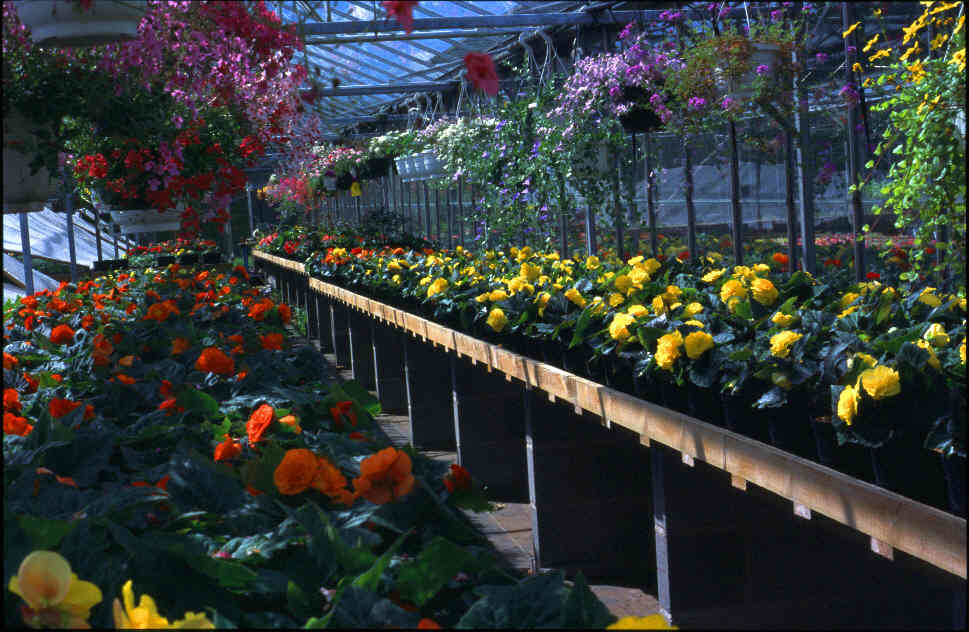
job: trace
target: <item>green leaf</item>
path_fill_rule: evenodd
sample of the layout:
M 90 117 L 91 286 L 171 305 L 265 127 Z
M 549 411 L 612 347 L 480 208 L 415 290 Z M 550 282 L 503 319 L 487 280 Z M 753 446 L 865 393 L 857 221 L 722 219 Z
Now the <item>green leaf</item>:
M 78 523 L 65 521 L 48 519 L 41 517 L 29 515 L 17 515 L 16 519 L 23 531 L 29 535 L 33 543 L 34 549 L 52 550 L 56 548 L 64 537 L 71 533 Z
M 475 594 L 481 594 L 483 598 L 475 602 L 454 627 L 461 629 L 473 628 L 490 629 L 527 629 L 547 627 L 556 627 L 562 619 L 562 611 L 567 593 L 562 572 L 557 570 L 551 572 L 527 578 L 512 586 L 480 586 L 474 589 Z
M 431 599 L 459 572 L 463 570 L 471 556 L 464 548 L 438 536 L 428 543 L 413 563 L 403 568 L 398 574 L 396 589 L 400 595 L 418 606 L 422 606 Z
M 379 401 L 365 388 L 355 381 L 351 380 L 343 383 L 338 387 L 347 394 L 348 398 L 353 400 L 359 406 L 364 409 L 373 417 L 379 416 L 382 410 Z M 334 391 L 338 390 L 335 387 Z
M 367 589 L 372 591 L 376 591 L 379 585 L 381 577 L 389 564 L 393 556 L 410 534 L 410 531 L 400 535 L 395 541 L 373 564 L 368 570 L 358 576 L 353 582 L 353 586 Z
M 579 572 L 562 609 L 561 619 L 557 627 L 569 629 L 603 629 L 617 620 L 589 588 L 583 574 Z
M 787 395 L 785 391 L 779 387 L 774 386 L 760 397 L 755 404 L 755 408 L 774 408 L 782 406 L 787 403 Z
M 213 397 L 200 390 L 192 388 L 181 391 L 176 398 L 176 404 L 185 408 L 187 412 L 196 412 L 200 414 L 204 417 L 213 417 L 218 415 L 219 409 L 219 404 Z

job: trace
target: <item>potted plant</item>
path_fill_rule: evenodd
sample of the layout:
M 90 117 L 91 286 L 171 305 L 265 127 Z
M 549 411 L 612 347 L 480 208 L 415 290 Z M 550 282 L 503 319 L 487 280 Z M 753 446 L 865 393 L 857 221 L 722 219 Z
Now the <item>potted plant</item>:
M 131 39 L 137 36 L 138 26 L 148 7 L 147 3 L 130 0 L 73 0 L 66 2 L 59 0 L 33 0 L 15 2 L 20 19 L 31 31 L 31 39 L 38 45 L 61 48 L 97 46 Z

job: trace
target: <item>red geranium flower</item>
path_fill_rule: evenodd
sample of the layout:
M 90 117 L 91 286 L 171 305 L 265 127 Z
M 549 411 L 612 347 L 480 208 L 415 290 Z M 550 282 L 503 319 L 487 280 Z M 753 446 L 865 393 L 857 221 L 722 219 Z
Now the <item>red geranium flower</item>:
M 395 17 L 408 35 L 413 31 L 413 16 L 412 14 L 414 7 L 419 3 L 415 0 L 384 0 L 381 5 L 386 9 L 388 18 Z
M 493 61 L 490 55 L 486 53 L 477 53 L 471 52 L 465 55 L 464 60 L 469 80 L 471 81 L 475 88 L 483 91 L 488 95 L 493 96 L 497 95 L 499 84 Z

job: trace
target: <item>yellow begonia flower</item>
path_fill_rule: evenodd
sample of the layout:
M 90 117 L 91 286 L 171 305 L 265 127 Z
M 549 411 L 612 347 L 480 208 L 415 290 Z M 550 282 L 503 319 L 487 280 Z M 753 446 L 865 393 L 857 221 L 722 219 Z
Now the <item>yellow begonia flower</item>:
M 788 357 L 792 345 L 804 336 L 802 334 L 789 331 L 784 331 L 774 335 L 770 339 L 770 346 L 772 355 L 782 358 Z
M 843 296 L 840 302 L 842 309 L 846 308 L 857 299 L 860 297 L 860 294 L 851 292 L 846 292 Z
M 690 359 L 696 359 L 714 346 L 713 336 L 705 332 L 697 331 L 687 335 L 684 340 L 684 345 L 686 349 L 687 355 Z
M 707 283 L 713 283 L 720 279 L 726 271 L 726 268 L 722 268 L 720 269 L 711 271 L 702 277 L 701 280 Z
M 398 274 L 392 276 L 392 281 L 394 284 L 399 285 L 402 283 L 402 279 L 400 275 Z
M 627 264 L 631 266 L 634 266 L 644 261 L 644 257 L 640 256 L 636 256 L 627 260 Z
M 533 282 L 537 280 L 541 274 L 541 268 L 536 265 L 530 264 L 526 262 L 521 264 L 519 275 L 528 282 Z
M 763 305 L 768 306 L 773 304 L 777 299 L 779 292 L 770 280 L 761 278 L 756 278 L 751 284 L 751 290 L 754 300 Z
M 590 307 L 592 314 L 599 315 L 606 311 L 606 305 L 602 298 L 596 295 L 593 299 Z
M 785 314 L 781 312 L 777 312 L 772 316 L 771 321 L 775 324 L 783 328 L 789 327 L 797 318 L 796 316 Z
M 591 270 L 597 270 L 600 266 L 600 259 L 596 256 L 592 255 L 592 256 L 587 257 L 585 264 L 586 269 Z
M 857 310 L 859 306 L 855 305 L 848 308 L 844 310 L 838 314 L 837 318 L 841 319 L 849 315 Z
M 56 552 L 48 551 L 34 551 L 24 558 L 16 576 L 11 577 L 8 587 L 10 591 L 22 598 L 27 604 L 24 622 L 33 627 L 88 628 L 86 620 L 90 615 L 90 609 L 102 601 L 102 593 L 95 584 L 81 580 L 72 572 L 68 561 Z
M 880 34 L 876 34 L 875 36 L 868 41 L 862 50 L 867 53 L 871 48 L 880 38 Z
M 508 319 L 501 308 L 493 308 L 487 318 L 487 323 L 495 332 L 501 332 L 508 323 Z
M 644 269 L 638 267 L 631 270 L 628 275 L 630 279 L 637 288 L 641 289 L 642 284 L 650 280 L 649 273 Z
M 704 311 L 703 305 L 697 302 L 692 302 L 683 307 L 683 317 L 691 317 Z
M 139 603 L 136 607 L 132 585 L 132 580 L 128 580 L 123 587 L 122 594 L 124 605 L 116 598 L 113 603 L 113 611 L 116 629 L 215 629 L 213 624 L 203 613 L 186 612 L 183 618 L 175 623 L 169 624 L 167 619 L 159 614 L 153 599 L 147 595 L 142 595 Z
M 703 329 L 705 326 L 703 322 L 696 320 L 691 320 L 693 319 L 685 321 L 684 320 L 684 325 L 692 326 Z
M 949 335 L 946 332 L 944 326 L 938 323 L 932 323 L 924 333 L 922 337 L 925 340 L 930 342 L 933 346 L 940 347 L 944 347 L 949 343 L 950 339 Z
M 655 358 L 660 367 L 665 370 L 672 371 L 675 360 L 681 355 L 680 348 L 683 343 L 682 335 L 677 331 L 660 337 L 657 342 L 657 349 L 655 354 Z
M 747 290 L 741 282 L 734 279 L 730 279 L 721 287 L 720 296 L 722 302 L 729 304 L 731 298 L 746 299 L 748 294 Z
M 940 306 L 942 303 L 940 298 L 932 292 L 937 288 L 928 287 L 923 290 L 918 299 L 918 301 L 933 308 Z
M 648 309 L 644 306 L 640 304 L 634 304 L 629 306 L 628 305 L 626 312 L 638 318 L 639 317 L 648 315 Z
M 840 394 L 837 406 L 837 411 L 838 417 L 844 421 L 847 425 L 851 425 L 858 412 L 860 404 L 860 398 L 856 389 L 851 386 L 846 386 Z
M 668 310 L 666 305 L 663 300 L 662 296 L 657 296 L 652 299 L 651 305 L 654 311 L 657 315 L 661 315 L 666 314 Z
M 842 33 L 843 38 L 846 38 L 852 33 L 860 26 L 861 22 L 859 20 L 853 24 L 846 30 Z
M 431 277 L 424 277 L 419 281 L 419 285 L 422 286 L 429 284 L 433 281 Z
M 635 317 L 628 314 L 621 313 L 617 313 L 613 318 L 609 326 L 609 332 L 612 339 L 619 341 L 625 341 L 632 335 L 627 326 L 635 322 Z
M 581 308 L 584 308 L 587 302 L 585 298 L 581 295 L 577 289 L 573 288 L 570 288 L 564 292 L 564 296 L 571 302 Z
M 752 267 L 753 271 L 757 274 L 764 274 L 769 273 L 770 269 L 769 265 L 761 263 L 757 263 Z
M 889 57 L 892 49 L 888 48 L 889 49 L 882 49 L 873 54 L 868 58 L 869 62 L 873 62 L 883 58 Z
M 430 284 L 427 290 L 427 297 L 430 298 L 445 291 L 449 284 L 447 280 L 443 278 L 438 278 Z
M 966 341 L 965 337 L 960 346 L 959 351 L 962 364 L 966 364 Z
M 620 305 L 625 301 L 625 297 L 619 293 L 611 293 L 608 298 L 608 304 L 612 307 L 616 307 Z
M 876 366 L 877 361 L 874 357 L 869 354 L 861 352 L 856 352 L 852 360 L 859 360 L 863 363 L 870 368 Z M 851 364 L 849 364 L 849 368 L 851 368 Z
M 929 354 L 928 364 L 937 371 L 941 371 L 941 365 L 930 343 L 926 340 L 921 339 L 915 342 L 919 348 L 926 350 Z
M 478 303 L 482 303 L 486 302 L 490 299 L 490 295 L 489 291 L 479 295 L 474 299 Z
M 879 365 L 862 372 L 858 379 L 858 383 L 872 398 L 877 400 L 897 395 L 901 392 L 900 385 L 900 377 L 897 371 L 887 366 Z
M 634 290 L 632 279 L 627 275 L 620 275 L 615 278 L 614 286 L 618 291 L 628 295 Z
M 657 259 L 653 258 L 649 258 L 643 264 L 648 274 L 652 275 L 662 267 L 662 265 Z
M 675 626 L 671 626 L 661 614 L 656 614 L 643 617 L 631 616 L 623 617 L 605 629 L 626 629 L 641 630 L 645 629 L 668 630 L 678 630 L 679 628 Z
M 509 294 L 505 290 L 497 289 L 487 294 L 488 299 L 492 302 L 497 302 L 505 300 L 509 298 Z

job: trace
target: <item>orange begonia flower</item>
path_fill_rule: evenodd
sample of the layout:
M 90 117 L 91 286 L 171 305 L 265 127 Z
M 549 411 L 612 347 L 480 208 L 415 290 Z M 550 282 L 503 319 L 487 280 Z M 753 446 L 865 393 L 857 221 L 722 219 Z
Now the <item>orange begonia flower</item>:
M 19 399 L 19 392 L 13 388 L 5 388 L 3 392 L 3 407 L 5 411 L 18 412 L 22 411 L 22 405 Z
M 292 426 L 296 433 L 298 434 L 302 432 L 298 419 L 293 415 L 287 415 L 278 420 L 282 424 Z
M 246 488 L 247 492 L 251 495 L 255 497 L 263 494 L 263 492 L 257 489 L 256 489 L 249 485 L 247 485 Z
M 145 294 L 146 298 L 150 299 L 154 301 L 159 302 L 162 300 L 160 295 L 155 291 L 150 289 Z
M 267 404 L 262 404 L 252 413 L 246 425 L 249 442 L 250 446 L 262 440 L 266 432 L 274 419 L 274 411 L 273 407 Z
M 248 373 L 247 371 L 242 371 L 237 374 L 235 378 L 237 382 L 240 381 L 244 380 Z
M 55 373 L 50 375 L 50 378 L 59 383 L 63 381 L 63 376 Z
M 96 352 L 107 356 L 113 353 L 114 347 L 112 343 L 102 334 L 96 334 L 92 341 L 93 348 Z
M 94 319 L 93 315 L 87 314 L 82 318 L 81 323 L 81 327 L 86 330 L 90 330 L 94 325 Z
M 67 325 L 62 324 L 54 327 L 50 335 L 51 342 L 61 345 L 72 343 L 75 331 Z
M 19 364 L 19 360 L 15 357 L 7 352 L 3 352 L 3 368 L 11 370 Z
M 789 256 L 783 253 L 775 252 L 772 256 L 773 261 L 777 263 L 782 265 L 786 265 L 789 261 Z
M 175 396 L 172 383 L 168 380 L 163 379 L 160 386 L 159 390 L 160 394 L 163 398 L 171 398 Z
M 274 305 L 270 299 L 265 298 L 251 306 L 248 316 L 257 321 L 262 321 L 266 316 L 269 310 L 271 310 Z
M 127 385 L 133 384 L 138 380 L 122 373 L 120 373 L 115 376 L 116 380 Z
M 80 402 L 75 402 L 67 399 L 59 398 L 54 398 L 49 402 L 48 409 L 51 417 L 58 419 L 66 415 L 83 404 Z
M 335 465 L 325 458 L 317 456 L 317 463 L 318 467 L 316 475 L 310 486 L 326 495 L 332 500 L 348 506 L 352 504 L 359 495 L 351 492 L 346 488 L 347 482 L 345 477 Z
M 218 444 L 215 448 L 213 457 L 215 461 L 230 460 L 236 458 L 242 451 L 242 447 L 240 442 L 231 438 L 230 434 L 225 434 L 225 441 Z
M 35 470 L 37 475 L 53 475 L 58 483 L 69 486 L 78 487 L 75 481 L 70 477 L 60 476 L 51 470 L 45 467 L 39 467 Z
M 291 319 L 291 310 L 289 306 L 285 304 L 279 304 L 277 307 L 278 312 L 282 321 L 284 325 L 289 323 Z
M 94 417 L 95 411 L 93 405 L 89 404 L 85 407 L 85 412 L 83 418 L 84 421 L 88 421 Z
M 128 355 L 119 359 L 118 362 L 119 365 L 124 367 L 129 368 L 133 365 L 134 362 L 137 358 L 133 355 Z
M 207 347 L 201 353 L 195 364 L 195 369 L 204 372 L 210 372 L 222 375 L 231 375 L 235 373 L 235 367 L 234 360 L 219 349 L 215 347 Z
M 137 308 L 137 305 L 134 303 L 130 303 L 126 306 L 125 310 L 126 314 L 130 314 L 134 312 Z
M 357 494 L 376 504 L 383 504 L 405 495 L 410 492 L 414 484 L 415 480 L 411 472 L 412 465 L 410 457 L 405 453 L 392 447 L 388 447 L 364 459 L 360 465 L 361 476 L 353 480 L 353 485 Z
M 170 475 L 165 474 L 158 482 L 153 485 L 167 492 L 167 485 L 170 479 Z M 134 481 L 130 484 L 135 487 L 141 487 L 152 486 L 148 483 L 143 481 Z
M 260 339 L 263 349 L 270 350 L 281 350 L 284 338 L 282 334 L 278 333 L 270 333 L 260 336 Z
M 441 626 L 437 622 L 432 619 L 426 618 L 422 618 L 419 622 L 417 628 L 420 629 L 441 629 Z
M 336 406 L 330 409 L 331 415 L 337 427 L 342 429 L 343 423 L 343 416 L 347 417 L 350 421 L 351 426 L 356 426 L 357 422 L 357 418 L 353 409 L 353 401 L 344 401 L 336 403 Z
M 35 379 L 27 373 L 23 373 L 23 378 L 28 385 L 26 393 L 33 393 L 37 391 L 39 386 L 39 381 Z
M 293 495 L 301 493 L 310 487 L 316 478 L 319 467 L 316 455 L 310 449 L 291 449 L 286 452 L 282 460 L 274 471 L 274 483 L 282 495 Z
M 176 337 L 172 342 L 171 355 L 177 355 L 182 353 L 190 349 L 191 345 L 190 341 L 184 338 L 180 337 Z
M 171 415 L 177 412 L 179 413 L 184 412 L 184 407 L 177 405 L 177 401 L 175 397 L 172 397 L 165 400 L 159 404 L 158 409 L 161 410 L 165 410 L 167 415 Z
M 227 340 L 237 345 L 241 345 L 244 344 L 245 340 L 243 336 L 239 334 L 234 334 L 227 337 Z
M 29 424 L 26 418 L 17 416 L 10 412 L 4 412 L 4 419 L 3 426 L 4 434 L 10 434 L 22 436 L 27 436 L 33 429 L 33 425 Z

